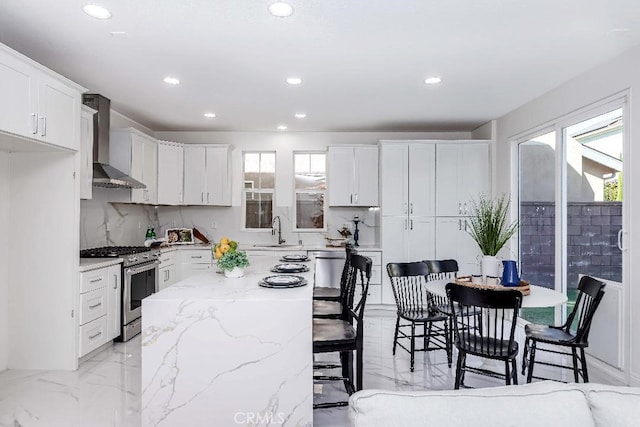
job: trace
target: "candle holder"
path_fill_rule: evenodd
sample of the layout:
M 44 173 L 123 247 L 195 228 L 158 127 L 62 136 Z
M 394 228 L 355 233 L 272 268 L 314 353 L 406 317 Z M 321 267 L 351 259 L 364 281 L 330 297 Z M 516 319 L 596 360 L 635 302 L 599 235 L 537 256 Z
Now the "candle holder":
M 354 246 L 357 247 L 359 246 L 358 242 L 359 238 L 359 232 L 358 225 L 360 221 L 358 216 L 354 216 L 353 221 L 355 225 L 354 234 L 353 232 L 354 240 Z

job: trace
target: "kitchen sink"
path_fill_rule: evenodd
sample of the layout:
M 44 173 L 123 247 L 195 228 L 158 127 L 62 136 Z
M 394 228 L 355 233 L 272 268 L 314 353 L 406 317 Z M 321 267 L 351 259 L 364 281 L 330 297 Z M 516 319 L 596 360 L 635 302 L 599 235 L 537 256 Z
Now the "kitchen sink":
M 302 249 L 303 246 L 298 244 L 254 244 L 253 247 L 256 248 L 274 249 L 278 248 L 289 249 L 295 248 Z

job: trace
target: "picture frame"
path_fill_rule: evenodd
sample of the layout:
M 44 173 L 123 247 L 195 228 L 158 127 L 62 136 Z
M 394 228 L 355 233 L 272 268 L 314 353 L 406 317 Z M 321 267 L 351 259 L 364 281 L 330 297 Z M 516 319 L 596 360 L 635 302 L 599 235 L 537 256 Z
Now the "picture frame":
M 168 228 L 165 234 L 166 240 L 168 244 L 176 245 L 178 244 L 180 245 L 193 244 L 195 243 L 193 233 L 193 229 L 189 228 Z

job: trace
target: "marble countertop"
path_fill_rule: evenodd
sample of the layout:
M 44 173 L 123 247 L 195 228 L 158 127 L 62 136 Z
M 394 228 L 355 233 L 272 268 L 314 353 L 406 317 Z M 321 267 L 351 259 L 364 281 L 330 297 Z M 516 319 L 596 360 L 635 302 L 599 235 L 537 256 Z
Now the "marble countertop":
M 79 258 L 79 272 L 84 272 L 107 267 L 119 264 L 123 262 L 123 258 Z
M 178 282 L 146 298 L 145 301 L 166 300 L 221 300 L 236 301 L 251 300 L 256 301 L 281 300 L 311 300 L 313 284 L 314 264 L 312 259 L 304 263 L 311 270 L 303 273 L 295 273 L 307 279 L 308 284 L 302 287 L 278 289 L 261 287 L 257 283 L 266 276 L 280 274 L 269 272 L 273 266 L 281 263 L 279 256 L 263 255 L 254 255 L 249 258 L 251 265 L 245 269 L 245 275 L 240 278 L 227 278 L 221 273 L 210 271 L 195 275 Z

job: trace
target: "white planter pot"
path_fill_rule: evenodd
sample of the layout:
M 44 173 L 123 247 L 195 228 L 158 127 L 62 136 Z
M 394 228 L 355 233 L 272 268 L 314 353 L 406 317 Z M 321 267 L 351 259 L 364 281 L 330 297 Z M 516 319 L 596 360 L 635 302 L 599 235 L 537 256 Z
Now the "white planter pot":
M 499 277 L 500 262 L 496 256 L 488 256 L 484 255 L 486 256 L 482 256 L 481 263 L 481 268 L 482 276 L 487 277 Z
M 244 276 L 244 269 L 239 267 L 234 267 L 233 269 L 224 271 L 225 277 L 232 278 L 238 278 Z

